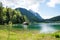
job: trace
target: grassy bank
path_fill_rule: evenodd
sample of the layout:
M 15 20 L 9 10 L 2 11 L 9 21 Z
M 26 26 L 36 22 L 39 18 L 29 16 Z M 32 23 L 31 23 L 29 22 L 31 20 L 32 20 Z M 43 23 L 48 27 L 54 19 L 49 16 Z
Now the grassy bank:
M 56 35 L 59 35 L 60 37 L 60 32 L 59 31 L 51 34 L 44 34 L 40 33 L 37 31 L 25 30 L 18 29 L 14 28 L 9 29 L 10 27 L 9 26 L 1 25 L 0 26 L 0 40 L 60 40 L 59 36 L 57 39 Z

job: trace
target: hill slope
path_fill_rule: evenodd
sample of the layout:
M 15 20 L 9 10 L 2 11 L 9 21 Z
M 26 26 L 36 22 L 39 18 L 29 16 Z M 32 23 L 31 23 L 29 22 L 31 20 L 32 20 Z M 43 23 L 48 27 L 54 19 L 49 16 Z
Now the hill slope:
M 49 19 L 44 20 L 47 22 L 60 22 L 60 16 L 56 16 Z
M 31 22 L 41 22 L 43 19 L 39 14 L 31 10 L 29 10 L 22 8 L 17 8 L 15 9 L 20 11 L 22 15 L 26 15 L 26 16 L 29 20 Z

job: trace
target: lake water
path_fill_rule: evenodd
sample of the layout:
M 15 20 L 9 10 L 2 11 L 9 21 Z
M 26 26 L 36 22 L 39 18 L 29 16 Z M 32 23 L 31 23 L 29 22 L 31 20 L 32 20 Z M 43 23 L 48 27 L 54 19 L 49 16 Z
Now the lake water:
M 17 24 L 20 26 L 15 25 L 19 28 L 23 28 L 22 27 L 26 29 L 31 30 L 36 30 L 40 32 L 41 33 L 50 33 L 55 32 L 59 30 L 60 30 L 60 23 L 39 23 L 37 24 L 31 24 L 27 26 L 28 25 L 23 25 Z M 26 27 L 27 28 L 25 28 L 25 27 Z

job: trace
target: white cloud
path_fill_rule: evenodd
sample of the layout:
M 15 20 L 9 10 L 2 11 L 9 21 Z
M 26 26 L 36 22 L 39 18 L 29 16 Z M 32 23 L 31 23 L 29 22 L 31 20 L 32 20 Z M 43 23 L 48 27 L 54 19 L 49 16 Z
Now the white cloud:
M 20 7 L 29 8 L 31 6 L 36 4 L 36 3 L 40 4 L 38 3 L 44 2 L 44 0 L 0 0 L 3 4 L 4 8 L 5 7 L 7 6 L 13 8 Z
M 46 1 L 44 0 L 0 0 L 3 4 L 4 7 L 7 7 L 5 6 L 9 7 L 14 8 L 12 9 L 19 7 L 20 7 L 33 10 L 34 11 L 40 13 L 40 6 L 39 8 L 41 2 L 42 3 Z
M 22 7 L 23 8 L 30 9 L 40 14 L 40 6 L 39 8 L 40 4 L 40 3 L 44 3 L 46 1 L 44 0 L 0 0 L 0 2 L 2 2 L 4 7 L 6 7 L 6 6 L 14 9 L 15 8 Z
M 30 6 L 29 5 L 29 9 L 30 9 L 36 12 L 39 12 L 40 10 L 39 5 L 41 5 L 37 3 L 35 4 L 34 4 Z
M 50 2 L 47 2 L 47 5 L 50 7 L 55 7 L 56 4 L 60 4 L 60 0 L 50 0 Z

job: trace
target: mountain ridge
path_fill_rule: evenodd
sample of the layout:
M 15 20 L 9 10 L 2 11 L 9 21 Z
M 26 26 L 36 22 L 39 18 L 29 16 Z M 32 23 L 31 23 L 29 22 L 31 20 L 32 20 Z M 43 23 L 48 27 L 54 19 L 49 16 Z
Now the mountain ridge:
M 41 22 L 43 19 L 39 14 L 31 10 L 28 10 L 24 8 L 17 8 L 14 10 L 19 10 L 20 11 L 22 15 L 26 15 L 29 20 L 29 21 L 34 22 L 34 21 L 39 22 Z
M 55 22 L 60 21 L 60 15 L 58 16 L 53 17 L 48 19 L 43 19 L 39 14 L 35 12 L 30 9 L 31 10 L 28 10 L 24 8 L 17 8 L 14 10 L 18 10 L 23 14 L 21 15 L 26 15 L 31 22 L 35 22 L 33 21 L 40 22 L 49 22 L 47 23 L 51 22 Z
M 60 22 L 60 15 L 58 16 L 56 16 L 49 19 L 45 19 L 45 22 Z

